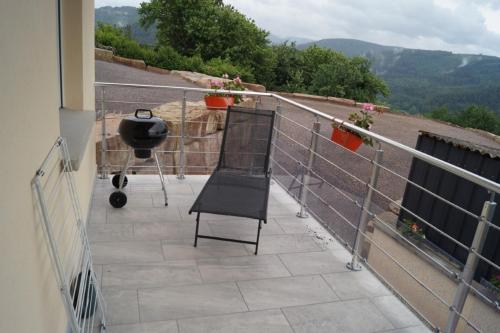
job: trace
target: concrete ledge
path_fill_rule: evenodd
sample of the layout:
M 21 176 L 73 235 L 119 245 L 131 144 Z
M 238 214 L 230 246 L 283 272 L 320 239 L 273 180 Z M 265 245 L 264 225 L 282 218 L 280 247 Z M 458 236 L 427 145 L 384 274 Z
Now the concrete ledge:
M 95 48 L 95 59 L 109 62 L 113 62 L 113 52 L 110 50 L 103 49 L 99 48 Z
M 133 59 L 125 58 L 113 55 L 113 62 L 119 63 L 124 65 L 140 69 L 145 70 L 147 66 L 143 60 Z
M 326 102 L 351 107 L 362 107 L 365 102 L 356 102 L 355 100 L 336 97 L 328 96 L 323 96 L 315 95 L 300 93 L 278 92 L 274 92 L 284 97 L 293 98 L 298 98 L 315 101 Z M 378 113 L 390 112 L 390 108 L 386 106 L 380 105 L 375 105 L 375 111 L 380 112 Z
M 326 99 L 328 99 L 328 101 L 333 103 L 346 106 L 350 106 L 352 107 L 356 106 L 356 101 L 355 101 L 351 99 L 347 99 L 335 97 L 330 97 L 330 96 Z
M 472 131 L 481 135 L 489 138 L 493 140 L 498 143 L 500 143 L 500 136 L 494 134 L 480 129 L 470 128 L 465 128 L 468 130 Z
M 312 100 L 323 101 L 327 101 L 328 99 L 329 98 L 325 96 L 313 95 L 301 93 L 293 93 L 292 95 L 295 97 L 300 98 Z
M 378 113 L 390 112 L 390 107 L 378 105 L 375 105 L 375 111 L 380 112 Z
M 147 64 L 146 71 L 155 73 L 160 74 L 171 74 L 171 71 L 166 69 L 156 67 L 148 65 Z
M 265 93 L 266 91 L 266 87 L 263 85 L 251 83 L 247 83 L 243 82 L 243 86 L 247 89 L 256 92 L 260 92 Z

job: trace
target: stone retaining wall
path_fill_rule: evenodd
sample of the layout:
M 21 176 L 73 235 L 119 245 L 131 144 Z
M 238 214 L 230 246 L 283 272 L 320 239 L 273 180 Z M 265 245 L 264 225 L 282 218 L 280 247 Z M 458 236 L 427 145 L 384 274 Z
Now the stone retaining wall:
M 226 110 L 213 110 L 207 109 L 203 101 L 198 102 L 187 102 L 186 118 L 184 130 L 185 137 L 184 146 L 186 165 L 191 167 L 186 168 L 186 174 L 210 174 L 217 164 L 225 121 Z M 181 142 L 181 123 L 182 107 L 181 102 L 170 102 L 162 105 L 152 110 L 154 115 L 163 119 L 167 124 L 169 131 L 167 139 L 156 150 L 165 152 L 159 154 L 160 162 L 165 167 L 164 171 L 169 174 L 175 174 L 179 173 Z M 125 163 L 127 153 L 117 150 L 128 150 L 128 146 L 122 141 L 118 132 L 119 123 L 124 117 L 117 114 L 108 114 L 106 118 L 106 139 L 108 152 L 106 156 L 107 164 L 112 166 L 110 172 L 118 172 Z M 137 169 L 137 173 L 156 173 L 153 158 L 148 159 L 135 159 L 133 166 L 148 166 L 148 168 Z M 98 120 L 96 128 L 97 138 L 96 142 L 97 156 L 97 164 L 101 165 L 101 137 L 102 121 Z M 247 99 L 238 105 L 246 107 L 255 107 L 255 102 L 251 99 Z
M 98 48 L 95 48 L 95 59 L 109 62 L 113 62 L 113 53 L 111 50 L 107 50 Z
M 328 96 L 323 96 L 315 95 L 300 93 L 276 92 L 275 93 L 285 97 L 294 98 L 298 98 L 315 101 L 326 102 L 351 107 L 362 107 L 365 102 L 358 102 L 354 100 L 336 97 Z M 375 105 L 375 111 L 382 113 L 386 112 L 390 112 L 390 108 L 386 106 L 380 105 Z

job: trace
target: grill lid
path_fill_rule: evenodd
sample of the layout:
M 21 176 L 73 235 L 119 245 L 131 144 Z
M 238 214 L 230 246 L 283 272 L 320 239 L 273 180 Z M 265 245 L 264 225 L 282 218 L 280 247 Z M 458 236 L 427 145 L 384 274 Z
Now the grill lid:
M 162 143 L 166 139 L 168 132 L 167 124 L 159 117 L 154 117 L 152 111 L 147 109 L 137 109 L 134 115 L 124 118 L 120 123 L 119 132 L 124 142 L 128 145 L 135 149 L 151 149 Z

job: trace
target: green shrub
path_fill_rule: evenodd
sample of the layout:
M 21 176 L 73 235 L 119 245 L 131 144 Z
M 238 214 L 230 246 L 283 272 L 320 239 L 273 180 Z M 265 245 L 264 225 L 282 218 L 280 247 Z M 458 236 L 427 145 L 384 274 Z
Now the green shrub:
M 310 92 L 328 96 L 335 96 L 347 98 L 365 102 L 375 102 L 379 95 L 387 96 L 389 92 L 387 87 L 384 82 L 373 74 L 369 68 L 369 62 L 366 58 L 360 57 L 356 57 L 350 58 L 342 54 L 335 52 L 335 58 L 330 62 L 320 65 L 314 74 L 310 88 Z
M 140 46 L 137 42 L 128 38 L 123 31 L 119 28 L 114 27 L 108 24 L 98 23 L 98 27 L 95 33 L 95 42 L 97 46 L 101 45 L 110 46 L 113 48 L 115 53 L 120 56 L 135 59 L 144 59 L 144 48 Z
M 201 72 L 203 71 L 204 63 L 202 59 L 199 55 L 195 55 L 191 57 L 184 57 L 183 66 L 184 70 L 196 72 Z
M 250 82 L 254 81 L 253 75 L 250 70 L 232 64 L 227 60 L 223 60 L 220 58 L 213 58 L 205 63 L 203 67 L 202 71 L 206 74 L 217 77 L 222 77 L 222 75 L 227 74 L 231 77 L 239 76 L 242 80 L 246 82 Z
M 469 106 L 469 107 L 454 113 L 449 112 L 447 108 L 445 107 L 436 108 L 431 112 L 424 114 L 428 118 L 440 120 L 452 123 L 464 127 L 474 128 L 483 130 L 500 135 L 500 116 L 499 116 L 487 108 L 474 105 Z
M 156 51 L 155 58 L 155 62 L 154 66 L 171 70 L 175 70 L 184 69 L 184 65 L 185 61 L 184 57 L 182 56 L 170 46 L 166 45 L 167 46 L 162 46 Z

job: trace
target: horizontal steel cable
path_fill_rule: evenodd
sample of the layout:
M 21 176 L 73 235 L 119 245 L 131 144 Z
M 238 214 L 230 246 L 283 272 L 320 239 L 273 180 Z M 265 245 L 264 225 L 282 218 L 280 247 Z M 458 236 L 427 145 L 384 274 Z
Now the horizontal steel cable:
M 344 240 L 335 230 L 331 229 L 331 227 L 312 211 L 309 211 L 314 217 L 316 219 L 322 224 L 322 226 L 328 229 L 327 231 L 333 235 L 336 239 L 338 241 L 343 244 L 346 248 L 352 251 L 352 248 L 347 241 Z M 289 191 L 283 183 L 276 178 L 276 176 L 273 176 L 273 178 L 283 189 L 284 190 L 298 202 L 299 202 L 299 198 L 293 193 Z
M 278 100 L 282 101 L 306 111 L 316 116 L 339 124 L 343 124 L 349 129 L 378 141 L 407 152 L 415 157 L 453 173 L 493 191 L 500 194 L 500 184 L 499 184 L 449 163 L 402 144 L 398 142 L 375 133 L 356 126 L 352 124 L 336 118 L 330 115 L 294 101 L 275 93 L 263 93 L 247 91 L 230 91 L 220 90 L 219 93 L 228 93 L 236 95 L 240 95 L 273 97 Z M 93 86 L 101 87 L 104 92 L 105 87 L 129 87 L 149 89 L 166 89 L 183 91 L 185 95 L 189 92 L 197 92 L 201 93 L 214 92 L 210 89 L 159 85 L 129 84 L 105 82 L 96 82 Z
M 370 161 L 370 159 L 356 152 L 352 151 L 345 147 L 333 141 L 329 138 L 325 136 L 318 132 L 316 132 L 312 129 L 305 126 L 287 117 L 277 113 L 277 115 L 278 115 L 284 119 L 294 124 L 307 130 L 307 131 L 312 133 L 312 135 L 315 135 L 328 141 L 332 144 L 336 146 L 338 146 L 347 151 L 367 161 Z
M 145 169 L 149 169 L 154 168 L 152 169 L 157 169 L 157 166 L 155 165 L 145 165 L 135 166 L 131 165 L 133 166 L 129 166 L 129 169 L 139 169 L 143 168 Z M 186 166 L 184 167 L 191 168 L 202 168 L 211 169 L 215 168 L 215 166 L 211 167 L 212 166 Z M 180 168 L 180 166 L 178 165 L 161 165 L 162 169 L 165 168 Z M 121 168 L 124 166 L 120 164 L 109 164 L 106 166 L 111 167 Z
M 467 282 L 462 278 L 457 279 L 462 282 L 469 288 L 474 291 L 477 295 L 481 296 L 481 298 L 491 305 L 496 307 L 496 308 L 500 310 L 500 303 L 498 302 L 491 301 L 489 298 L 476 288 Z
M 474 218 L 478 218 L 479 216 L 457 205 L 435 193 L 419 185 L 407 178 L 390 169 L 385 166 L 370 159 L 356 152 L 354 152 L 346 148 L 341 145 L 335 143 L 329 138 L 318 133 L 317 133 L 303 125 L 298 123 L 293 120 L 286 117 L 282 115 L 279 115 L 283 118 L 305 129 L 310 132 L 316 133 L 317 136 L 345 149 L 346 151 L 350 152 L 354 155 L 359 157 L 376 165 L 400 178 L 422 190 L 444 202 L 461 211 L 469 215 Z
M 350 173 L 334 163 L 330 161 L 322 155 L 315 152 L 309 148 L 287 135 L 283 132 L 279 130 L 276 129 L 278 132 L 291 141 L 295 143 L 314 154 L 316 156 L 320 158 L 329 164 L 333 166 L 349 176 L 355 180 L 366 186 L 368 184 L 356 176 Z
M 334 208 L 306 186 L 304 184 L 304 188 L 306 189 L 318 199 L 326 206 L 336 214 L 354 229 L 362 235 L 372 244 L 376 247 L 388 257 L 399 267 L 421 286 L 433 295 L 437 299 L 442 303 L 449 308 L 451 308 L 449 304 L 440 296 L 434 292 L 431 288 L 428 287 L 413 274 L 400 263 L 391 255 L 384 250 L 381 245 L 376 242 L 364 232 L 361 231 L 353 224 L 342 214 Z M 460 313 L 453 309 L 453 311 L 463 318 L 463 317 Z M 292 177 L 294 176 L 290 174 Z
M 441 235 L 450 240 L 464 249 L 468 251 L 470 250 L 470 248 L 464 244 L 450 236 L 443 231 L 442 231 L 438 228 L 427 221 L 410 210 L 404 207 L 405 206 L 398 205 L 399 207 L 416 218 L 418 220 L 424 224 L 440 234 Z M 391 202 L 397 204 L 394 200 L 379 190 L 373 187 L 368 184 L 367 186 L 372 189 L 372 190 L 386 199 Z
M 401 175 L 396 172 L 391 170 L 383 165 L 374 161 L 373 163 L 388 172 L 402 179 L 418 188 L 418 189 L 422 190 L 438 199 L 463 212 L 469 215 L 474 218 L 479 218 L 479 216 L 457 205 L 452 202 L 433 192 L 420 185 Z M 445 170 L 440 169 L 443 171 Z
M 118 104 L 116 103 L 125 104 L 144 104 L 159 105 L 167 103 L 179 103 L 176 101 L 164 101 L 160 102 L 146 101 L 131 101 L 111 100 L 104 100 L 105 105 L 106 104 L 109 103 L 113 103 Z M 103 100 L 99 99 L 95 102 L 101 103 L 102 101 Z
M 384 283 L 394 293 L 401 299 L 403 303 L 407 305 L 416 313 L 418 317 L 424 321 L 430 326 L 437 332 L 437 327 L 433 325 L 431 321 L 421 312 L 417 308 L 411 304 L 408 299 L 398 292 L 397 288 L 395 287 L 377 270 L 364 258 L 357 255 L 357 256 L 364 265 L 370 271 Z
M 372 217 L 376 219 L 385 226 L 398 235 L 398 237 L 402 239 L 434 263 L 446 271 L 449 275 L 457 277 L 457 273 L 449 269 L 430 255 L 424 251 L 414 244 L 401 234 L 395 229 L 384 221 L 379 218 L 374 213 L 369 210 L 364 209 L 362 205 L 360 208 L 368 213 Z M 315 193 L 307 186 L 300 180 L 296 177 L 290 174 L 282 165 L 275 161 L 278 166 L 290 175 L 301 185 L 314 195 L 319 198 L 319 196 Z M 324 205 L 330 206 L 328 203 L 320 199 Z
M 318 174 L 312 169 L 308 170 L 315 175 L 318 178 L 334 189 L 343 196 L 350 201 L 356 205 L 356 206 L 361 207 L 361 204 L 356 200 L 355 200 L 346 194 L 340 189 L 329 182 Z M 307 167 L 300 161 L 295 158 L 290 154 L 277 145 L 273 143 L 274 146 L 284 154 L 291 159 L 302 166 L 307 169 Z
M 479 258 L 495 268 L 495 269 L 500 271 L 500 266 L 490 260 L 486 258 L 481 254 L 474 249 L 471 248 L 471 252 L 475 253 Z

